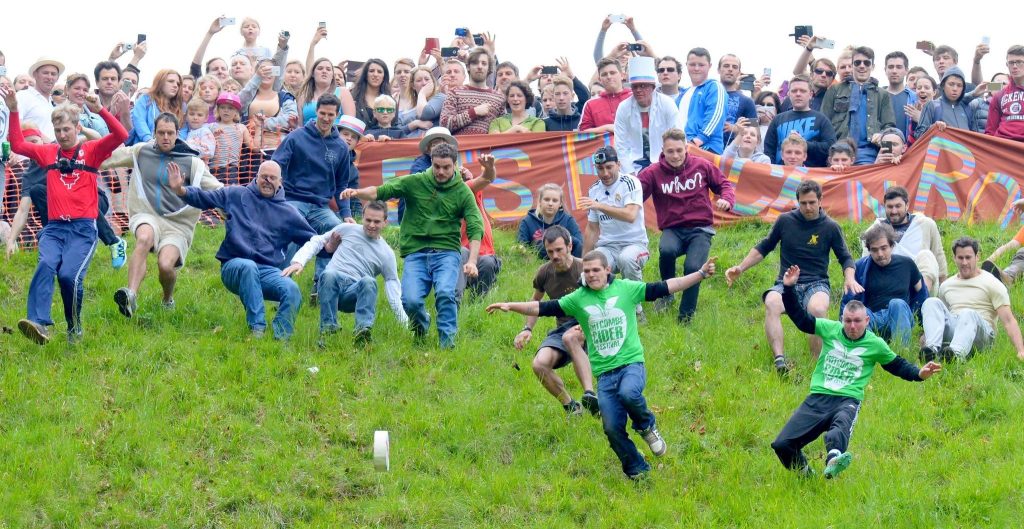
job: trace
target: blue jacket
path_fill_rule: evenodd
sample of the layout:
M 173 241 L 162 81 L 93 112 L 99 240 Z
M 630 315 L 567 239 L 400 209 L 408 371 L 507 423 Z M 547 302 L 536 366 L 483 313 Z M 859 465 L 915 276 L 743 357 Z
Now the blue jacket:
M 143 94 L 136 101 L 131 113 L 132 128 L 128 139 L 125 143 L 126 147 L 142 142 L 152 141 L 156 117 L 161 113 L 158 107 L 148 94 Z M 179 130 L 179 137 L 183 141 L 187 139 L 188 128 L 183 126 Z
M 275 151 L 272 159 L 281 165 L 284 192 L 287 200 L 309 203 L 321 207 L 326 205 L 331 198 L 336 198 L 341 216 L 351 216 L 349 199 L 342 200 L 339 196 L 351 180 L 351 158 L 348 147 L 341 138 L 336 129 L 332 129 L 330 135 L 324 138 L 316 127 L 315 120 L 310 120 L 301 128 L 290 133 Z
M 856 261 L 855 266 L 855 280 L 864 288 L 864 292 L 859 294 L 845 293 L 841 300 L 840 311 L 840 319 L 846 305 L 849 301 L 856 300 L 864 302 L 866 298 L 866 293 L 870 288 L 867 282 L 868 267 L 875 266 L 870 256 L 864 256 Z M 924 280 L 921 280 L 921 290 L 915 292 L 912 284 L 909 288 L 907 298 L 910 302 L 910 308 L 919 320 L 921 316 L 921 308 L 924 302 L 929 296 L 927 285 Z
M 582 253 L 584 242 L 582 234 L 577 222 L 573 217 L 561 209 L 556 212 L 552 223 L 548 223 L 536 214 L 536 209 L 531 209 L 520 223 L 517 237 L 517 241 L 528 246 L 532 246 L 537 250 L 539 258 L 545 261 L 548 257 L 543 242 L 543 233 L 547 228 L 557 225 L 565 227 L 570 233 L 573 247 L 572 254 L 576 257 L 582 257 Z
M 699 86 L 688 88 L 680 94 L 680 101 L 690 89 L 695 91 L 690 100 L 684 131 L 688 139 L 699 138 L 702 142 L 702 149 L 719 154 L 723 153 L 724 145 L 723 132 L 727 94 L 722 84 L 713 79 L 708 79 Z M 681 111 L 678 116 L 683 117 Z
M 225 237 L 216 255 L 217 259 L 223 263 L 235 258 L 249 259 L 260 265 L 279 267 L 284 263 L 288 246 L 292 243 L 302 246 L 317 234 L 295 208 L 287 203 L 283 190 L 279 188 L 274 197 L 267 199 L 260 194 L 257 180 L 245 186 L 227 186 L 217 190 L 205 191 L 188 185 L 183 200 L 191 206 L 201 209 L 220 208 L 228 214 Z

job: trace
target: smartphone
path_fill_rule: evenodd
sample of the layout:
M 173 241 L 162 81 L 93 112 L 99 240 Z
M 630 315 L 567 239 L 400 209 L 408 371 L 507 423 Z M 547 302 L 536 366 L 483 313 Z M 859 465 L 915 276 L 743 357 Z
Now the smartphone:
M 609 20 L 613 23 L 624 23 L 627 17 L 623 14 L 619 14 L 617 15 L 609 15 Z
M 992 93 L 997 92 L 1003 88 L 1003 83 L 995 82 L 987 82 L 987 90 Z
M 281 67 L 279 66 L 273 66 L 271 70 L 271 72 L 272 76 L 276 77 L 280 77 L 281 75 Z
M 6 66 L 0 65 L 0 76 L 6 76 L 7 74 L 7 70 Z
M 425 38 L 424 51 L 428 52 L 433 49 L 441 49 L 439 38 Z
M 348 60 L 346 66 L 346 79 L 350 80 L 354 80 L 358 74 L 359 70 L 365 65 L 365 61 Z
M 981 40 L 981 44 L 986 46 L 990 45 L 990 37 L 988 36 L 983 36 Z
M 763 76 L 770 77 L 772 72 L 771 68 L 764 68 L 763 71 Z
M 754 84 L 757 78 L 753 75 L 746 75 L 740 78 L 740 89 L 743 90 L 753 91 L 755 87 Z
M 644 49 L 643 45 L 638 43 L 632 43 L 627 46 L 628 51 L 635 52 L 642 52 Z
M 230 25 L 234 25 L 237 23 L 236 22 L 235 18 L 231 17 L 221 17 L 220 20 L 220 25 L 222 28 Z
M 450 58 L 457 57 L 459 52 L 459 47 L 442 47 L 441 50 L 441 56 L 444 58 Z
M 465 37 L 469 36 L 469 30 L 466 28 L 456 28 L 455 31 L 455 35 L 459 37 Z
M 934 49 L 934 44 L 929 41 L 918 41 L 915 48 L 924 51 L 930 51 Z
M 835 41 L 830 39 L 822 39 L 816 42 L 817 48 L 828 49 L 835 49 Z
M 481 46 L 484 44 L 484 40 L 482 34 L 474 34 L 473 37 L 474 42 L 477 46 Z
M 326 23 L 325 21 L 322 21 L 318 22 L 318 28 L 323 29 L 327 28 L 326 27 Z
M 891 153 L 893 148 L 894 142 L 890 141 L 886 141 L 884 140 L 880 142 L 881 146 L 881 152 L 884 153 Z
M 794 27 L 794 33 L 790 34 L 790 36 L 793 36 L 795 42 L 799 42 L 800 38 L 804 36 L 813 36 L 813 27 L 809 25 L 799 25 Z
M 559 72 L 559 68 L 556 66 L 543 66 L 540 73 L 543 75 L 557 75 Z
M 131 92 L 133 88 L 133 83 L 128 79 L 123 79 L 122 81 L 120 90 L 126 95 L 130 96 Z
M 280 32 L 280 36 L 284 37 L 286 39 L 290 38 L 290 32 L 287 30 L 283 30 Z
M 136 44 L 140 44 L 146 41 L 146 34 L 137 34 L 137 39 Z

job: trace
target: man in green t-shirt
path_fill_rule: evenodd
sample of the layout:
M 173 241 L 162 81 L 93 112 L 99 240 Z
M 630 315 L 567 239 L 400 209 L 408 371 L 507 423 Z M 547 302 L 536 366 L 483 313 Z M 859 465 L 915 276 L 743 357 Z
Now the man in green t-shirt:
M 865 305 L 855 300 L 847 303 L 840 322 L 811 316 L 798 300 L 795 286 L 800 275 L 800 268 L 792 264 L 783 275 L 783 301 L 786 312 L 797 328 L 808 334 L 814 334 L 822 339 L 825 353 L 820 355 L 812 375 L 810 394 L 793 414 L 771 446 L 783 464 L 806 475 L 814 475 L 801 449 L 824 432 L 827 452 L 824 474 L 826 478 L 833 478 L 848 467 L 852 460 L 852 455 L 847 449 L 866 386 L 877 363 L 892 374 L 909 381 L 923 381 L 942 369 L 938 363 L 930 362 L 920 368 L 892 352 L 884 340 L 867 330 L 869 320 Z
M 635 308 L 641 301 L 652 301 L 689 288 L 714 274 L 716 257 L 711 258 L 697 272 L 660 282 L 648 283 L 614 278 L 606 254 L 592 250 L 583 257 L 583 286 L 557 300 L 495 303 L 486 308 L 489 313 L 499 310 L 516 312 L 528 316 L 574 317 L 579 322 L 585 337 L 593 374 L 598 377 L 598 400 L 605 433 L 613 450 L 620 459 L 623 472 L 632 479 L 638 479 L 649 471 L 650 467 L 629 437 L 626 427 L 627 419 L 631 419 L 635 430 L 644 438 L 655 456 L 662 456 L 668 449 L 656 427 L 654 414 L 648 409 L 643 393 L 646 382 L 643 347 L 639 338 Z

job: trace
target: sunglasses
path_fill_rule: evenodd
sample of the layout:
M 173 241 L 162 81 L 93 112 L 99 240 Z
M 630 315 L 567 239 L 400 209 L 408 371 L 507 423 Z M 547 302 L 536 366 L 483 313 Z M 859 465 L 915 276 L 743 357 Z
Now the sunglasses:
M 814 70 L 815 75 L 824 75 L 827 77 L 833 77 L 835 76 L 835 72 L 828 70 L 819 68 Z
M 396 108 L 392 107 L 378 107 L 374 109 L 377 112 L 386 114 L 389 113 L 394 113 Z
M 872 60 L 868 59 L 864 59 L 866 60 L 854 60 L 853 63 L 854 66 L 861 66 L 870 67 L 872 64 Z
M 658 68 L 657 71 L 659 73 L 675 73 L 678 71 L 677 68 Z
M 59 97 L 64 95 L 64 93 L 63 91 L 58 89 L 59 90 L 53 90 L 52 92 L 52 96 Z

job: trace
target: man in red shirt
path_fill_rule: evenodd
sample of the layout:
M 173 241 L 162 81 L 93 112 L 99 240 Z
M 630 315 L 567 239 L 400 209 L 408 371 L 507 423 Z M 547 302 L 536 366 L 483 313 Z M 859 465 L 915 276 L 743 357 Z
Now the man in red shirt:
M 115 116 L 103 108 L 96 94 L 86 95 L 86 105 L 90 111 L 102 116 L 111 133 L 98 140 L 79 142 L 80 127 L 79 120 L 80 108 L 72 104 L 63 104 L 54 108 L 51 117 L 57 143 L 41 145 L 25 142 L 21 131 L 18 102 L 13 91 L 0 88 L 0 93 L 10 109 L 10 141 L 12 151 L 27 157 L 47 170 L 46 180 L 49 221 L 38 237 L 39 261 L 28 292 L 28 318 L 19 321 L 19 331 L 40 345 L 50 341 L 47 326 L 52 325 L 51 308 L 54 287 L 53 278 L 57 276 L 61 291 L 69 342 L 76 342 L 82 335 L 80 316 L 84 291 L 83 284 L 86 271 L 96 246 L 97 237 L 96 218 L 98 211 L 97 179 L 99 166 L 129 135 Z
M 1007 50 L 1006 62 L 1011 83 L 993 95 L 988 115 L 985 134 L 1018 141 L 1024 141 L 1024 46 L 1014 45 Z
M 601 60 L 597 66 L 600 81 L 605 90 L 600 96 L 589 100 L 584 104 L 578 128 L 579 131 L 595 133 L 614 132 L 614 125 L 616 112 L 620 103 L 632 95 L 631 91 L 623 88 L 623 76 L 622 65 L 615 60 L 606 58 Z

